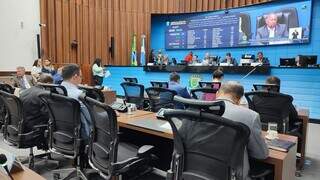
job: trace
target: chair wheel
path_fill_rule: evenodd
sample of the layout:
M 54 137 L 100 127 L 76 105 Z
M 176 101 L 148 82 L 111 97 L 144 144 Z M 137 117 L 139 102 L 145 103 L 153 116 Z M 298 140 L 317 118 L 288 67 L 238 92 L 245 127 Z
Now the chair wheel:
M 60 173 L 53 173 L 53 179 L 55 180 L 59 180 L 60 178 Z

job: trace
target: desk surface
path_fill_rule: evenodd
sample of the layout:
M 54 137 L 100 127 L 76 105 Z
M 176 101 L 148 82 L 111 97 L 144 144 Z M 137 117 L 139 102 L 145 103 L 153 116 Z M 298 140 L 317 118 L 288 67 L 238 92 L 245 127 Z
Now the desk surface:
M 279 179 L 286 180 L 293 179 L 295 175 L 296 165 L 296 160 L 297 144 L 291 148 L 289 152 L 283 152 L 271 149 L 269 149 L 269 156 L 266 160 L 262 160 L 266 163 L 274 165 L 275 169 L 275 180 L 281 180 Z M 142 119 L 148 119 L 156 121 L 161 121 L 156 118 L 156 113 L 141 111 L 137 111 L 133 113 L 135 114 L 129 115 L 122 112 L 118 118 L 118 123 L 120 127 L 128 128 L 137 131 L 144 133 L 153 135 L 169 139 L 173 139 L 172 130 L 164 131 L 157 131 L 129 124 L 129 122 Z M 297 143 L 297 137 L 292 136 L 283 134 L 279 134 L 279 138 L 285 140 L 291 141 Z M 263 132 L 263 136 L 267 133 Z
M 45 180 L 45 178 L 44 178 L 35 172 L 28 168 L 24 166 L 22 166 L 24 170 L 24 171 L 17 172 L 12 174 L 14 180 Z M 7 175 L 2 173 L 1 171 L 0 173 L 0 179 L 3 180 L 10 180 L 10 179 Z

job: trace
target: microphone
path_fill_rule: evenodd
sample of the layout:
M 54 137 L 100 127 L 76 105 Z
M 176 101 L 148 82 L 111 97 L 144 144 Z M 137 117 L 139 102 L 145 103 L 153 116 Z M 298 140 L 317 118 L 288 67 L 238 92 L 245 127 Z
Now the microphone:
M 4 154 L 0 154 L 0 165 L 4 168 L 11 180 L 14 180 L 12 176 L 11 175 L 10 171 L 8 169 L 7 164 L 6 166 L 7 159 L 5 155 Z
M 255 67 L 248 73 L 243 77 L 240 79 L 243 80 L 254 72 L 257 68 L 258 67 L 262 66 L 264 64 L 260 63 L 258 64 L 252 67 Z

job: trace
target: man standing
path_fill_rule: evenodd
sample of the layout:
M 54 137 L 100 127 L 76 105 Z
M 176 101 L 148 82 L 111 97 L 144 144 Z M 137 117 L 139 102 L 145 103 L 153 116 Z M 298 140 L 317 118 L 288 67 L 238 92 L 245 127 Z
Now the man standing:
M 22 90 L 28 89 L 29 88 L 35 84 L 34 79 L 33 80 L 32 76 L 28 75 L 25 74 L 25 68 L 21 66 L 20 66 L 16 68 L 16 75 L 17 76 L 13 77 L 13 86 L 21 89 Z
M 24 111 L 23 112 L 25 122 L 26 120 L 25 128 L 26 132 L 28 132 L 32 131 L 33 127 L 36 125 L 40 125 L 47 124 L 49 119 L 48 113 L 44 104 L 38 96 L 39 95 L 45 91 L 41 86 L 36 85 L 22 92 L 19 97 L 21 99 L 23 106 Z M 38 80 L 38 82 L 43 83 L 50 83 L 54 82 L 50 74 L 46 74 L 45 73 L 41 74 Z
M 262 39 L 266 40 L 271 39 L 275 39 L 284 38 L 288 37 L 288 30 L 286 24 L 279 24 L 278 21 L 277 15 L 274 13 L 269 13 L 265 18 L 265 25 L 257 29 L 256 39 L 258 40 Z

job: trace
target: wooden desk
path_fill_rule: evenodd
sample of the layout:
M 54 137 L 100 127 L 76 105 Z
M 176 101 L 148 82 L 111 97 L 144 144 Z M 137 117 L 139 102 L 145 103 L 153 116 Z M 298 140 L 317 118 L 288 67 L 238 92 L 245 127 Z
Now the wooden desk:
M 17 172 L 12 174 L 14 180 L 45 180 L 45 178 L 44 178 L 35 172 L 25 166 L 23 166 L 24 171 Z M 10 180 L 10 179 L 7 175 L 2 173 L 1 171 L 0 173 L 0 179 L 3 180 Z
M 297 109 L 299 119 L 302 121 L 302 129 L 301 146 L 301 150 L 300 155 L 301 153 L 301 158 L 299 162 L 298 163 L 297 167 L 299 170 L 303 169 L 305 158 L 306 146 L 307 132 L 309 120 L 309 113 L 310 115 L 309 109 L 301 108 L 297 108 L 296 111 Z
M 295 178 L 296 160 L 297 144 L 290 149 L 288 153 L 278 151 L 270 149 L 269 153 L 269 157 L 265 160 L 263 162 L 274 165 L 275 176 L 274 179 L 277 180 L 291 180 Z M 156 113 L 150 113 L 146 112 L 138 111 L 135 116 L 131 116 L 122 113 L 118 119 L 118 123 L 120 127 L 122 127 L 145 133 L 150 134 L 169 139 L 173 139 L 172 131 L 156 131 L 149 129 L 128 124 L 128 122 L 133 121 L 140 119 L 144 119 L 157 120 L 155 114 Z M 279 138 L 297 143 L 297 137 L 292 136 L 288 135 L 280 134 Z

